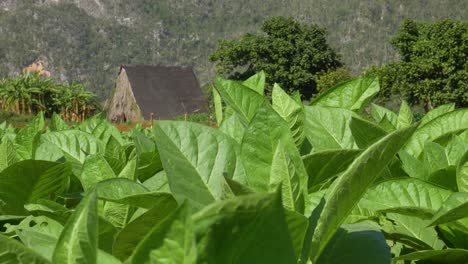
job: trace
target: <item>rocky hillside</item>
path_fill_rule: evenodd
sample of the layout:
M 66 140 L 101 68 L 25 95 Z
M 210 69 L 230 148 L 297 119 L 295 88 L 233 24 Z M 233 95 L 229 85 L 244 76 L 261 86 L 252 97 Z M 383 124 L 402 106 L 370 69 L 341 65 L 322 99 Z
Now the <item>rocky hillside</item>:
M 12 75 L 39 58 L 45 60 L 49 71 L 58 79 L 84 81 L 104 99 L 109 95 L 119 65 L 133 63 L 150 64 L 195 65 L 201 83 L 206 83 L 214 75 L 214 67 L 206 58 L 215 49 L 218 38 L 235 38 L 246 32 L 255 32 L 264 19 L 278 15 L 292 16 L 304 22 L 320 24 L 328 29 L 330 42 L 342 55 L 346 65 L 356 73 L 373 64 L 379 64 L 396 58 L 389 41 L 403 19 L 408 18 L 430 21 L 445 18 L 468 20 L 468 2 L 460 0 L 417 0 L 413 1 L 397 0 L 314 0 L 234 0 L 131 0 L 1 0 L 0 8 L 0 76 Z

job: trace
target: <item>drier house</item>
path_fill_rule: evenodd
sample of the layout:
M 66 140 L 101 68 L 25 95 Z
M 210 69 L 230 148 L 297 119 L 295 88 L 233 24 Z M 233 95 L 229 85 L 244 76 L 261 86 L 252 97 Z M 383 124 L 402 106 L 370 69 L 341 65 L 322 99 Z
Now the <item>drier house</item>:
M 196 77 L 191 67 L 163 66 L 133 65 L 122 65 L 117 78 L 115 89 L 108 105 L 107 114 L 108 120 L 115 122 L 140 122 L 149 118 L 153 112 L 155 119 L 170 119 L 181 115 L 202 112 L 207 112 L 207 101 L 201 90 Z

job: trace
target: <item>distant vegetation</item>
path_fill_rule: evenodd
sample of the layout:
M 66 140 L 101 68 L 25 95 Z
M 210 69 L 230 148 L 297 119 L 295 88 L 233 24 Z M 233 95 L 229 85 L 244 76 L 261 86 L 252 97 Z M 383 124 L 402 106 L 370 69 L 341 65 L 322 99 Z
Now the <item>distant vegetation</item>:
M 329 46 L 326 39 L 327 33 L 325 29 L 315 25 L 302 24 L 291 18 L 275 17 L 265 21 L 261 28 L 263 33 L 258 35 L 248 33 L 237 40 L 228 41 L 224 39 L 220 41 L 218 49 L 209 56 L 211 60 L 217 62 L 218 73 L 227 75 L 232 78 L 241 79 L 260 71 L 265 71 L 271 83 L 277 83 L 291 91 L 298 91 L 307 99 L 317 92 L 316 80 L 321 72 L 332 70 L 343 65 L 338 54 Z M 273 85 L 268 85 L 267 90 L 271 91 Z
M 109 96 L 120 64 L 142 63 L 147 64 L 174 64 L 195 65 L 198 77 L 203 85 L 214 78 L 214 65 L 208 59 L 209 54 L 215 50 L 218 39 L 236 39 L 248 32 L 259 33 L 261 24 L 268 18 L 279 15 L 290 16 L 304 24 L 318 24 L 329 32 L 327 38 L 329 45 L 342 55 L 342 60 L 354 74 L 358 74 L 372 65 L 379 65 L 399 58 L 389 41 L 405 18 L 426 21 L 434 21 L 446 18 L 457 20 L 467 20 L 468 1 L 454 0 L 447 1 L 429 0 L 406 1 L 402 0 L 350 0 L 342 1 L 318 0 L 314 1 L 304 0 L 293 1 L 273 0 L 232 1 L 228 0 L 173 1 L 169 0 L 118 0 L 80 1 L 58 0 L 59 4 L 50 4 L 54 1 L 16 0 L 12 1 L 0 1 L 0 76 L 4 77 L 13 75 L 42 55 L 48 58 L 51 74 L 63 81 L 75 80 L 87 85 L 103 100 Z
M 343 66 L 339 57 L 327 43 L 325 30 L 315 25 L 304 25 L 290 18 L 278 17 L 266 21 L 262 27 L 263 35 L 246 34 L 238 40 L 220 40 L 219 48 L 209 57 L 217 63 L 219 73 L 237 79 L 261 70 L 268 76 L 267 89 L 271 90 L 273 83 L 277 83 L 289 91 L 299 91 L 306 100 L 344 81 L 353 80 L 353 74 Z M 468 106 L 468 24 L 447 19 L 433 23 L 425 23 L 405 20 L 391 42 L 401 58 L 379 67 L 374 65 L 364 72 L 364 76 L 375 76 L 379 78 L 383 88 L 379 95 L 381 102 L 406 99 L 411 105 L 422 105 L 427 112 L 440 105 L 454 103 L 459 107 Z
M 82 84 L 75 83 L 69 84 L 62 84 L 53 79 L 44 77 L 36 73 L 31 73 L 27 72 L 14 78 L 0 80 L 0 110 L 11 113 L 15 115 L 31 115 L 40 112 L 44 112 L 46 116 L 50 116 L 54 113 L 59 113 L 61 117 L 67 121 L 72 121 L 76 122 L 83 121 L 87 117 L 94 114 L 99 107 L 94 93 L 86 90 Z
M 379 68 L 370 68 L 366 74 L 370 75 L 374 74 L 380 77 L 382 88 L 380 96 L 383 100 L 387 100 L 394 95 L 404 98 L 412 104 L 420 104 L 425 107 L 426 112 L 442 104 L 454 103 L 459 107 L 468 107 L 468 22 L 457 22 L 450 20 L 445 20 L 434 23 L 424 23 L 407 20 L 403 24 L 391 42 L 400 55 L 401 60 L 389 63 Z

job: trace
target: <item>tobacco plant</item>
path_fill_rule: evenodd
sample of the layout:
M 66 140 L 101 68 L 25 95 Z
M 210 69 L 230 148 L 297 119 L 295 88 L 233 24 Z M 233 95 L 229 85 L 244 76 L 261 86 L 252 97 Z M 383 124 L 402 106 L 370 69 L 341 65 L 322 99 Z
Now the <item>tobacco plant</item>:
M 289 96 L 278 84 L 273 87 L 271 101 L 264 96 L 265 75 L 260 73 L 243 82 L 217 78 L 213 96 L 219 128 L 183 121 L 155 121 L 153 129 L 138 128 L 123 134 L 99 115 L 71 128 L 55 114 L 47 128 L 41 112 L 25 128 L 17 129 L 5 123 L 0 126 L 0 263 L 267 263 L 435 263 L 467 263 L 468 257 L 468 110 L 445 105 L 433 110 L 415 124 L 410 107 L 403 102 L 398 113 L 370 103 L 379 90 L 378 80 L 371 78 L 353 80 L 334 87 L 317 98 L 309 105 L 304 105 L 297 96 Z

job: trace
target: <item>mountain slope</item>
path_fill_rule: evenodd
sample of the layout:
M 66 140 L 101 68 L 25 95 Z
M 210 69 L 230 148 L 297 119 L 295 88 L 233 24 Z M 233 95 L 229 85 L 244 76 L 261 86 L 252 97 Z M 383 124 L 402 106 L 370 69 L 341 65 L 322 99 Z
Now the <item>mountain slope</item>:
M 408 18 L 431 21 L 444 18 L 467 20 L 468 9 L 466 0 L 419 0 L 415 1 L 393 0 L 364 1 L 352 0 L 312 0 L 238 0 L 234 1 L 222 0 L 131 0 L 2 0 L 0 6 L 0 76 L 12 75 L 41 56 L 46 57 L 53 76 L 65 80 L 75 80 L 84 81 L 104 99 L 109 95 L 119 65 L 132 63 L 151 64 L 182 64 L 195 66 L 201 83 L 206 83 L 214 75 L 214 66 L 206 58 L 215 49 L 218 38 L 235 38 L 246 32 L 256 32 L 265 18 L 277 15 L 293 16 L 303 22 L 320 24 L 328 29 L 330 43 L 343 55 L 343 60 L 353 71 L 358 72 L 373 64 L 380 64 L 396 58 L 389 41 L 403 19 Z

